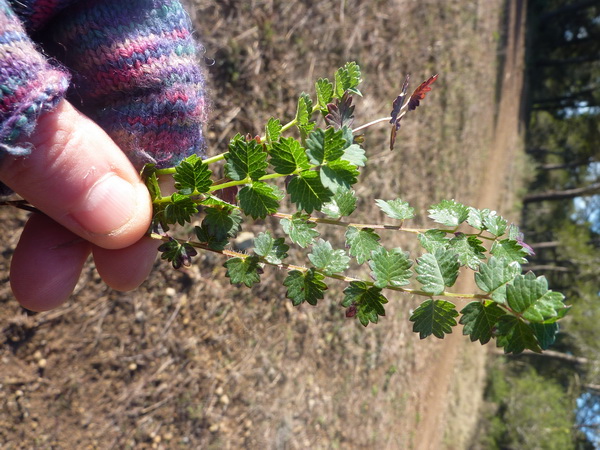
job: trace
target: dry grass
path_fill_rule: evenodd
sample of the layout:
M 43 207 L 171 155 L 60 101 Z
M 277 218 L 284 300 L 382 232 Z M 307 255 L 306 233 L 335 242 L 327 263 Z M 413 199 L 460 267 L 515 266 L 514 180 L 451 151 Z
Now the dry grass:
M 407 318 L 416 301 L 407 297 L 394 296 L 380 325 L 365 328 L 344 318 L 334 286 L 328 298 L 317 307 L 293 308 L 284 298 L 281 273 L 268 270 L 262 283 L 251 290 L 230 286 L 218 257 L 202 254 L 196 267 L 180 273 L 158 265 L 151 279 L 134 293 L 118 293 L 105 287 L 89 264 L 72 300 L 56 311 L 29 316 L 18 308 L 5 282 L 0 289 L 0 329 L 0 442 L 4 447 L 121 448 L 127 446 L 165 448 L 419 448 L 416 426 L 446 408 L 455 406 L 448 427 L 429 430 L 454 449 L 466 445 L 478 402 L 464 399 L 479 396 L 482 373 L 481 354 L 476 346 L 465 347 L 477 356 L 459 353 L 458 363 L 448 366 L 449 373 L 432 373 L 430 367 L 448 348 L 448 342 L 420 341 L 411 331 Z M 208 132 L 212 153 L 222 152 L 233 132 L 259 133 L 268 117 L 292 118 L 298 92 L 311 92 L 315 78 L 329 75 L 344 62 L 355 59 L 363 68 L 365 99 L 357 102 L 357 124 L 387 114 L 405 73 L 410 72 L 414 86 L 434 73 L 442 74 L 423 105 L 403 121 L 397 152 L 387 150 L 387 129 L 368 134 L 370 165 L 363 173 L 359 189 L 361 218 L 375 221 L 383 218 L 372 208 L 373 199 L 403 197 L 420 210 L 446 197 L 472 203 L 483 183 L 480 173 L 493 137 L 498 43 L 502 1 L 414 1 L 213 1 L 197 0 L 189 7 L 212 64 L 206 68 L 214 110 Z M 423 381 L 439 377 L 465 380 L 464 393 L 428 404 Z M 4 245 L 0 271 L 5 276 L 15 236 Z M 24 216 L 5 214 L 17 230 Z M 410 242 L 390 236 L 393 243 L 410 249 Z M 437 406 L 440 411 L 426 410 L 424 405 Z

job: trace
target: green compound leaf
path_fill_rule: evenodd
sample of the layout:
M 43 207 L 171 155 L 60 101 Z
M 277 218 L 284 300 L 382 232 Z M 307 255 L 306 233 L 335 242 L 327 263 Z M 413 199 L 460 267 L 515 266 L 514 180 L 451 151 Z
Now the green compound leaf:
M 254 140 L 246 141 L 241 135 L 237 134 L 230 142 L 229 147 L 229 152 L 225 154 L 226 163 L 224 167 L 226 176 L 231 179 L 237 181 L 245 180 L 248 177 L 253 180 L 257 180 L 266 174 L 267 162 L 267 154 L 263 149 L 262 145 Z
M 140 176 L 145 183 L 150 195 L 152 202 L 161 196 L 161 192 L 158 180 L 156 173 L 156 168 L 155 164 L 148 163 L 143 166 Z
M 226 276 L 230 278 L 230 284 L 243 284 L 248 287 L 252 287 L 256 283 L 260 282 L 260 275 L 263 271 L 259 263 L 259 260 L 257 256 L 251 256 L 244 258 L 233 258 L 226 261 L 224 265 L 227 269 Z
M 471 270 L 477 270 L 481 261 L 485 259 L 486 248 L 481 245 L 482 241 L 473 236 L 468 236 L 462 233 L 457 233 L 454 238 L 451 239 L 448 244 L 448 249 L 449 249 L 457 253 L 459 262 L 461 266 L 467 265 Z
M 523 318 L 532 322 L 543 323 L 541 322 L 551 323 L 556 321 L 566 313 L 567 307 L 563 304 L 564 296 L 560 293 L 548 290 L 548 286 L 546 278 L 542 277 L 537 277 L 531 272 L 524 275 L 518 275 L 511 284 L 507 285 L 507 302 L 511 309 L 516 312 L 521 314 Z
M 315 124 L 314 122 L 310 121 L 313 111 L 313 106 L 312 101 L 309 94 L 302 92 L 298 100 L 296 116 L 296 124 L 300 131 L 302 136 L 306 136 L 314 128 Z
M 417 279 L 422 285 L 424 291 L 433 295 L 439 295 L 443 293 L 446 286 L 449 287 L 453 285 L 457 279 L 460 265 L 459 264 L 456 253 L 442 249 L 438 249 L 433 253 L 426 253 L 417 259 L 417 265 L 415 270 L 418 274 Z
M 308 303 L 316 307 L 318 300 L 324 299 L 324 292 L 328 287 L 322 280 L 326 277 L 312 268 L 305 272 L 294 270 L 290 271 L 283 284 L 287 287 L 286 297 L 291 300 L 294 306 L 298 306 L 304 302 Z
M 349 267 L 350 258 L 346 255 L 345 251 L 340 249 L 334 250 L 329 242 L 319 238 L 313 245 L 311 253 L 308 256 L 309 259 L 316 268 L 322 270 L 325 274 L 329 275 L 336 273 L 342 272 Z
M 305 170 L 311 168 L 304 148 L 302 148 L 299 142 L 293 138 L 281 138 L 280 142 L 275 142 L 272 147 L 270 155 L 271 155 L 270 162 L 276 172 L 284 175 L 291 174 L 297 170 Z
M 446 226 L 455 227 L 466 221 L 469 215 L 469 208 L 466 206 L 453 200 L 443 200 L 439 203 L 433 206 L 428 210 L 430 218 L 436 222 Z
M 527 349 L 540 353 L 541 349 L 533 330 L 530 326 L 515 316 L 509 315 L 504 315 L 499 320 L 495 331 L 497 346 L 504 348 L 504 352 L 518 354 Z
M 319 236 L 319 232 L 313 229 L 317 225 L 313 222 L 309 222 L 306 220 L 308 216 L 297 212 L 291 219 L 282 219 L 281 224 L 284 231 L 290 238 L 293 242 L 303 248 L 305 248 L 314 242 L 315 238 Z
M 179 223 L 181 225 L 191 222 L 191 217 L 198 213 L 198 207 L 189 197 L 177 193 L 171 194 L 171 202 L 165 208 L 163 214 L 166 223 L 171 224 Z
M 475 280 L 478 287 L 483 291 L 492 295 L 492 299 L 498 303 L 506 303 L 506 285 L 521 273 L 521 267 L 519 263 L 505 258 L 500 258 L 492 256 L 487 263 L 483 262 L 479 265 L 479 270 L 475 275 Z
M 505 258 L 511 261 L 514 261 L 520 264 L 524 264 L 528 262 L 526 258 L 529 254 L 519 243 L 518 241 L 511 239 L 505 239 L 501 240 L 495 240 L 490 250 L 491 254 L 499 258 Z
M 271 146 L 280 139 L 281 134 L 282 130 L 282 126 L 280 120 L 274 118 L 270 118 L 265 127 L 265 134 L 267 143 Z
M 398 198 L 398 199 L 387 201 L 380 199 L 376 199 L 376 203 L 381 210 L 389 217 L 394 219 L 401 220 L 411 219 L 414 218 L 414 208 L 410 207 L 409 203 L 402 200 Z
M 327 165 L 321 166 L 319 173 L 322 184 L 333 192 L 337 191 L 340 187 L 349 189 L 351 186 L 357 182 L 359 173 L 355 166 L 344 160 L 336 160 L 338 161 L 329 162 Z
M 438 338 L 443 339 L 445 335 L 452 333 L 452 328 L 458 323 L 453 319 L 459 315 L 453 303 L 447 301 L 430 299 L 424 302 L 414 311 L 409 320 L 413 322 L 413 332 L 418 332 L 420 339 L 424 339 L 432 334 Z
M 208 192 L 212 184 L 211 176 L 212 172 L 208 167 L 198 156 L 194 154 L 186 158 L 177 165 L 175 174 L 173 176 L 175 183 L 175 187 L 180 194 L 186 195 L 199 194 Z
M 315 87 L 317 98 L 318 103 L 322 111 L 327 112 L 327 104 L 331 102 L 333 98 L 334 88 L 333 83 L 325 78 L 319 78 L 315 84 Z
M 265 259 L 268 262 L 272 264 L 281 264 L 283 260 L 288 256 L 287 251 L 289 250 L 289 246 L 285 243 L 284 238 L 279 238 L 275 239 L 268 231 L 259 234 L 254 240 L 254 252 Z
M 429 253 L 434 253 L 439 248 L 443 249 L 447 249 L 449 245 L 449 240 L 446 236 L 446 232 L 436 229 L 431 229 L 423 233 L 419 233 L 418 238 L 422 247 Z
M 346 245 L 350 249 L 349 251 L 350 255 L 354 256 L 359 264 L 362 264 L 366 261 L 371 258 L 371 252 L 379 248 L 380 246 L 379 242 L 381 238 L 370 228 L 358 228 L 350 226 L 345 233 Z
M 472 302 L 466 305 L 461 312 L 462 316 L 459 323 L 464 325 L 463 331 L 463 335 L 468 335 L 472 342 L 479 340 L 482 345 L 486 344 L 492 338 L 494 329 L 498 320 L 506 313 L 495 303 L 487 300 L 485 303 L 477 302 Z
M 323 204 L 331 200 L 333 194 L 331 190 L 323 186 L 318 173 L 314 171 L 307 171 L 295 176 L 288 184 L 287 190 L 290 195 L 291 201 L 296 204 L 298 210 L 303 210 L 310 214 L 314 210 L 320 210 Z
M 381 289 L 374 287 L 369 287 L 366 283 L 362 282 L 353 281 L 342 291 L 345 295 L 341 305 L 347 308 L 353 306 L 356 308 L 356 315 L 361 324 L 366 327 L 370 323 L 378 323 L 378 316 L 385 316 L 385 312 L 384 305 L 389 301 L 381 293 Z
M 354 62 L 349 62 L 335 72 L 335 96 L 341 99 L 346 91 L 361 96 L 363 96 L 357 88 L 361 81 L 361 74 L 360 67 Z
M 409 284 L 412 273 L 412 262 L 409 258 L 409 254 L 404 252 L 399 248 L 395 248 L 388 251 L 384 247 L 380 246 L 372 253 L 372 260 L 368 262 L 372 271 L 371 275 L 375 281 L 375 286 L 379 288 L 383 288 L 387 286 L 403 286 Z
M 356 204 L 357 200 L 353 190 L 342 187 L 338 188 L 331 201 L 324 204 L 321 209 L 321 212 L 333 219 L 337 219 L 348 216 L 356 209 Z
M 546 350 L 555 342 L 559 329 L 558 323 L 541 324 L 537 323 L 528 324 L 533 331 L 533 332 L 542 350 Z
M 188 243 L 181 243 L 171 238 L 169 241 L 165 242 L 158 247 L 158 251 L 161 253 L 161 259 L 171 262 L 174 269 L 178 269 L 183 266 L 190 267 L 192 257 L 197 255 L 197 251 Z
M 324 130 L 319 128 L 310 134 L 306 142 L 307 150 L 306 152 L 312 164 L 320 165 L 326 162 L 338 160 L 344 153 L 346 142 L 343 137 L 343 130 L 335 130 L 331 127 Z
M 254 182 L 253 184 L 245 186 L 238 194 L 239 205 L 245 214 L 250 216 L 254 219 L 258 218 L 263 219 L 269 214 L 276 213 L 279 207 L 279 202 L 284 195 L 276 186 L 267 184 L 262 182 Z

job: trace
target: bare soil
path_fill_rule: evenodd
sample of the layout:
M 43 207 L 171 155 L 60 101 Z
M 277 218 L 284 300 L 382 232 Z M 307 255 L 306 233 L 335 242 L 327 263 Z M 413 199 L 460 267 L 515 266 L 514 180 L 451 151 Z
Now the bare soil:
M 420 300 L 405 296 L 391 296 L 385 319 L 365 329 L 345 316 L 338 296 L 344 286 L 330 286 L 328 297 L 317 306 L 293 308 L 285 298 L 281 273 L 266 270 L 262 283 L 251 290 L 230 285 L 218 256 L 202 255 L 192 269 L 176 272 L 158 262 L 150 279 L 134 293 L 119 293 L 106 287 L 88 263 L 71 300 L 54 311 L 34 315 L 19 308 L 8 287 L 8 264 L 26 214 L 0 210 L 5 231 L 0 264 L 0 447 L 5 448 L 327 448 L 454 449 L 467 448 L 475 426 L 484 382 L 487 351 L 456 332 L 444 340 L 418 340 L 407 319 Z M 372 199 L 403 197 L 420 211 L 416 225 L 426 224 L 426 207 L 444 198 L 510 212 L 516 203 L 514 193 L 519 180 L 520 104 L 523 71 L 524 1 L 479 0 L 429 1 L 224 1 L 194 0 L 189 9 L 205 47 L 213 115 L 207 131 L 212 153 L 220 153 L 234 132 L 259 133 L 268 117 L 292 118 L 298 92 L 311 92 L 313 79 L 330 75 L 343 62 L 355 59 L 363 68 L 365 100 L 357 100 L 357 124 L 386 115 L 407 71 L 415 85 L 438 71 L 441 76 L 422 106 L 404 120 L 396 152 L 387 150 L 387 129 L 369 133 L 367 143 L 370 160 L 358 186 L 360 220 L 382 221 Z M 405 237 L 385 236 L 386 241 L 412 251 L 417 246 Z M 252 232 L 277 225 L 274 220 L 248 226 Z M 473 289 L 468 281 L 456 287 L 458 292 Z

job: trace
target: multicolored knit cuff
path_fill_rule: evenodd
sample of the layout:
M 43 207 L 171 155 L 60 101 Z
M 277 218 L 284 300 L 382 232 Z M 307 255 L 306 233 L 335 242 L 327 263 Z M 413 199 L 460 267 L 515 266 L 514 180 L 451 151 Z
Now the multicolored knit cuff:
M 54 20 L 53 39 L 57 43 L 58 57 L 73 73 L 73 94 L 68 98 L 103 128 L 138 167 L 148 162 L 156 163 L 160 167 L 172 166 L 191 154 L 204 155 L 203 123 L 207 120 L 204 92 L 204 82 L 198 59 L 198 47 L 192 37 L 191 23 L 179 0 L 88 0 L 77 3 L 66 9 Z
M 33 44 L 27 36 L 19 20 L 8 6 L 5 0 L 0 0 L 0 157 L 8 153 L 16 156 L 28 154 L 30 150 L 26 145 L 15 145 L 19 137 L 30 135 L 34 129 L 39 115 L 54 108 L 67 90 L 69 83 L 69 74 L 51 66 L 41 54 L 37 52 Z

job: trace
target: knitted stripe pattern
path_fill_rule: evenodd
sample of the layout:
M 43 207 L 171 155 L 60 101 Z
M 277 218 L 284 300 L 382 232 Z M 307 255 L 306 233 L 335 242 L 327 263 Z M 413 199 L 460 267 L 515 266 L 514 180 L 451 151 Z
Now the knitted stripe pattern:
M 16 141 L 22 134 L 29 135 L 33 130 L 38 117 L 42 112 L 52 110 L 64 94 L 68 87 L 69 81 L 68 73 L 52 67 L 36 49 L 34 45 L 28 37 L 22 25 L 5 0 L 0 0 L 0 159 L 5 153 L 19 156 L 28 154 L 30 150 L 26 144 L 15 145 Z
M 27 3 L 28 16 L 22 18 L 31 31 L 44 38 L 45 50 L 73 75 L 67 98 L 103 128 L 139 169 L 144 163 L 155 163 L 159 167 L 172 166 L 191 154 L 204 155 L 204 142 L 201 125 L 207 120 L 203 78 L 198 59 L 198 46 L 193 40 L 189 18 L 178 0 L 33 0 L 18 0 L 20 4 Z M 31 73 L 25 64 L 22 72 Z M 48 21 L 43 12 L 53 18 Z
M 79 2 L 58 16 L 60 26 L 53 28 L 55 41 L 61 43 L 59 48 L 68 50 L 59 54 L 60 59 L 72 70 L 75 93 L 73 100 L 83 111 L 100 124 L 138 167 L 144 163 L 153 162 L 159 167 L 169 166 L 192 154 L 203 154 L 203 138 L 201 125 L 206 119 L 203 78 L 197 58 L 199 48 L 192 38 L 190 21 L 180 2 L 176 0 L 88 0 Z

